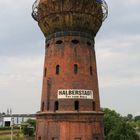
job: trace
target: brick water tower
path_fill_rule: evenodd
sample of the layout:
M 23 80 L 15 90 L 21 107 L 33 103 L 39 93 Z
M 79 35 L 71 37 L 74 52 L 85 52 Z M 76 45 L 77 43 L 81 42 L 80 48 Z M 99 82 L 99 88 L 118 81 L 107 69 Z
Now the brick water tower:
M 104 140 L 103 119 L 103 114 L 100 110 L 100 104 L 97 73 L 94 39 L 103 22 L 107 16 L 107 6 L 104 0 L 38 0 L 33 4 L 33 10 L 32 17 L 37 21 L 40 28 L 44 35 L 46 40 L 45 49 L 45 55 L 44 70 L 42 91 L 41 106 L 40 110 L 37 114 L 36 140 Z

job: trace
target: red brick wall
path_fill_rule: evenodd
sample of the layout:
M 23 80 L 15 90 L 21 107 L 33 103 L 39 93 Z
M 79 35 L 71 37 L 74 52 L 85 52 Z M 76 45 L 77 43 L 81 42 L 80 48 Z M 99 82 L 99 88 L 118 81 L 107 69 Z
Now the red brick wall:
M 49 105 L 49 111 L 54 111 L 54 103 L 57 99 L 57 91 L 60 89 L 80 89 L 93 90 L 94 96 L 94 100 L 79 100 L 80 106 L 80 111 L 93 111 L 92 102 L 95 101 L 96 107 L 96 111 L 100 110 L 99 96 L 98 87 L 97 72 L 96 65 L 96 61 L 94 47 L 94 41 L 92 41 L 88 39 L 80 37 L 65 36 L 65 37 L 56 38 L 51 40 L 47 42 L 46 47 L 46 53 L 45 57 L 44 72 L 46 68 L 47 69 L 46 76 L 43 80 L 42 102 L 46 103 L 45 104 L 45 112 L 48 108 L 48 101 L 50 102 Z M 62 111 L 73 111 L 74 109 L 74 100 L 60 99 L 62 100 L 59 100 L 59 110 Z M 74 64 L 78 64 L 78 73 L 74 75 Z M 60 71 L 59 75 L 56 75 L 56 66 L 59 65 L 60 67 Z M 77 44 L 72 43 L 71 41 L 76 39 L 80 42 Z M 61 44 L 57 44 L 55 43 L 59 40 L 63 41 L 63 43 Z M 90 66 L 92 66 L 93 72 L 92 76 L 90 73 Z
M 100 106 L 98 86 L 97 70 L 96 65 L 96 60 L 94 46 L 94 42 L 86 38 L 81 37 L 69 36 L 54 38 L 48 41 L 46 45 L 45 57 L 44 68 L 44 75 L 43 79 L 42 96 L 41 105 L 44 104 L 44 107 L 41 107 L 41 110 L 37 115 L 37 123 L 36 136 L 36 140 L 57 140 L 52 138 L 58 138 L 58 140 L 77 140 L 78 138 L 82 138 L 78 140 L 94 140 L 94 138 L 99 138 L 96 140 L 104 140 L 103 123 L 102 122 L 103 115 L 100 111 Z M 94 95 L 94 99 L 58 99 L 57 96 L 57 91 L 60 89 L 78 89 L 93 90 Z M 59 108 L 56 112 L 54 109 L 54 105 L 55 101 L 59 101 Z M 75 110 L 74 103 L 77 100 L 79 101 L 79 110 Z M 74 64 L 78 64 L 78 70 L 77 74 L 74 73 Z M 56 73 L 56 67 L 58 64 L 60 67 L 60 72 L 58 76 Z M 72 40 L 76 40 L 80 41 L 76 44 L 72 43 Z M 94 101 L 96 106 L 95 110 L 93 110 L 93 103 Z M 56 42 L 61 40 L 63 42 L 60 44 L 56 44 Z M 90 71 L 90 67 L 92 67 L 92 76 Z

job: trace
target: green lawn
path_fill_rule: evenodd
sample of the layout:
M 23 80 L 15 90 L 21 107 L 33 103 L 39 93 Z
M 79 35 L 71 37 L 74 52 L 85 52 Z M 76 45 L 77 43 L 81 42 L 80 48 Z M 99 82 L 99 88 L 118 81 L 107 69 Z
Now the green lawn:
M 34 140 L 34 137 L 25 137 L 21 136 L 19 137 L 15 136 L 14 135 L 13 140 Z M 2 135 L 1 137 L 0 135 L 0 140 L 11 140 L 11 136 L 9 135 Z
M 21 134 L 20 135 L 20 130 L 13 130 L 14 136 L 13 135 L 13 140 L 34 140 L 34 137 L 26 137 Z M 11 140 L 11 134 L 10 136 L 11 132 L 10 130 L 0 130 L 0 140 Z

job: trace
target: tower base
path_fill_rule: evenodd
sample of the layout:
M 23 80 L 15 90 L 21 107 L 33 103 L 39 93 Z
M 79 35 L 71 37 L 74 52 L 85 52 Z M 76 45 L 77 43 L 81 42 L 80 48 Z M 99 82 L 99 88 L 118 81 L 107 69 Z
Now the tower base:
M 37 116 L 37 125 L 36 140 L 104 140 L 103 120 L 103 113 L 101 112 L 62 112 L 58 111 L 60 112 L 50 112 L 38 113 Z

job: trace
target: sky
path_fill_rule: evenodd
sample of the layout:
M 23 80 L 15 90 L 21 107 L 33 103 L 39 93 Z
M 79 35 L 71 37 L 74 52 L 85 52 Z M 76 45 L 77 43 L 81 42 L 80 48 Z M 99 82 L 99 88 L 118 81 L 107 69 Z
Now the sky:
M 32 19 L 31 15 L 32 7 L 34 0 L 0 0 L 0 62 L 0 112 L 6 112 L 8 107 L 12 109 L 13 113 L 35 113 L 39 110 L 41 97 L 42 84 L 44 53 L 44 49 L 45 39 L 38 26 L 36 22 Z M 136 115 L 140 115 L 140 7 L 140 0 L 107 0 L 108 5 L 109 9 L 109 13 L 108 17 L 101 28 L 95 39 L 96 43 L 96 53 L 98 69 L 98 73 L 100 94 L 101 106 L 103 107 L 107 107 L 116 111 L 123 115 L 131 114 Z

